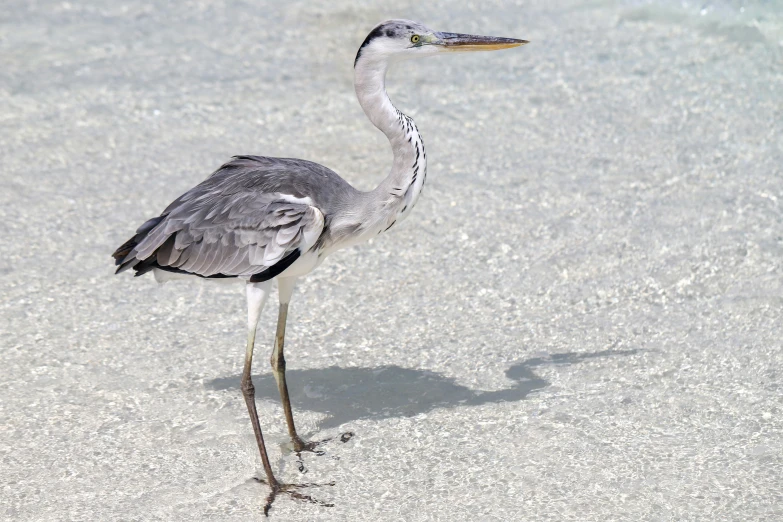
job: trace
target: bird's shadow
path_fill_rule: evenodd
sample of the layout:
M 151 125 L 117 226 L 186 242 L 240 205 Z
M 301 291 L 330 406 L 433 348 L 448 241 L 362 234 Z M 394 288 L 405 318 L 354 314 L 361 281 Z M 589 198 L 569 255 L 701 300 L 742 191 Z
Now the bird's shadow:
M 352 421 L 363 419 L 375 420 L 396 417 L 411 417 L 438 408 L 446 408 L 523 400 L 531 393 L 547 387 L 550 383 L 536 374 L 533 370 L 540 366 L 552 365 L 565 366 L 596 358 L 633 355 L 639 350 L 607 350 L 593 353 L 563 353 L 527 359 L 510 367 L 505 373 L 515 383 L 507 388 L 496 391 L 473 390 L 435 372 L 405 368 L 391 365 L 372 368 L 343 368 L 335 366 L 320 369 L 294 370 L 286 372 L 293 409 L 303 409 L 328 415 L 319 424 L 320 429 L 331 429 Z M 276 383 L 271 373 L 253 377 L 257 398 L 279 401 Z M 239 389 L 240 376 L 214 378 L 205 385 L 216 390 Z

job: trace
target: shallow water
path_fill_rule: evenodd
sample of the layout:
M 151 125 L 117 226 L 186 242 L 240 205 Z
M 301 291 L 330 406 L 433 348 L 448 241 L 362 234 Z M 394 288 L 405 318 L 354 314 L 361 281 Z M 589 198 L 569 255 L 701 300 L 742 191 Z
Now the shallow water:
M 783 2 L 777 0 L 763 1 L 706 1 L 702 2 L 669 0 L 624 0 L 618 3 L 612 2 L 606 4 L 607 9 L 618 9 L 621 17 L 628 19 L 680 23 L 686 24 L 700 29 L 706 34 L 721 36 L 728 36 L 738 41 L 752 42 L 763 41 L 773 45 L 783 46 Z
M 414 116 L 427 144 L 429 174 L 422 197 L 409 219 L 370 244 L 333 255 L 294 292 L 287 337 L 289 380 L 299 432 L 315 441 L 354 431 L 351 441 L 327 445 L 325 457 L 304 456 L 307 482 L 336 485 L 312 493 L 333 508 L 278 499 L 271 513 L 277 520 L 781 520 L 783 328 L 783 74 L 780 2 L 721 3 L 525 1 L 278 2 L 219 0 L 100 2 L 5 0 L 0 19 L 0 457 L 4 477 L 0 518 L 12 520 L 260 520 L 266 489 L 251 479 L 259 472 L 258 456 L 237 381 L 245 343 L 244 297 L 234 286 L 156 284 L 149 278 L 115 277 L 109 255 L 133 230 L 235 153 L 300 157 L 324 163 L 363 189 L 376 185 L 389 169 L 389 146 L 365 119 L 353 95 L 351 66 L 358 46 L 374 23 L 390 17 L 413 17 L 441 30 L 526 37 L 532 44 L 508 51 L 400 64 L 389 76 L 389 92 L 399 108 Z M 268 307 L 258 333 L 258 404 L 275 471 L 284 481 L 303 481 L 266 362 L 272 343 L 275 307 Z

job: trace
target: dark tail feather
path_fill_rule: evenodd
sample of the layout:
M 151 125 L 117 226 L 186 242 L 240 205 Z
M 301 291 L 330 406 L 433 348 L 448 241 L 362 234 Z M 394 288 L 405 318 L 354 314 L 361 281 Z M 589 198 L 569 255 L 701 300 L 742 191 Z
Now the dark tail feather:
M 154 255 L 149 258 L 142 261 L 140 261 L 137 259 L 133 259 L 133 262 L 125 267 L 121 267 L 122 270 L 133 267 L 134 271 L 134 277 L 138 277 L 145 274 L 148 272 L 159 266 L 158 265 L 157 261 Z
M 137 229 L 136 234 L 117 249 L 111 256 L 115 259 L 115 263 L 118 267 L 115 273 L 119 273 L 137 265 L 140 261 L 134 257 L 134 249 L 147 235 L 154 228 L 165 218 L 165 214 L 151 219 L 147 221 Z

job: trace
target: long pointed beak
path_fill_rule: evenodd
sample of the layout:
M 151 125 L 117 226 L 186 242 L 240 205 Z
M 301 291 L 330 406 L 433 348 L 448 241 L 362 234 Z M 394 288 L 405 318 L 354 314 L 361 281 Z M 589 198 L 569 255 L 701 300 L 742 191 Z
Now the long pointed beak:
M 487 51 L 511 48 L 520 46 L 529 43 L 528 41 L 519 39 L 485 36 L 481 36 L 453 33 L 440 32 L 435 34 L 438 40 L 432 43 L 437 45 L 448 51 Z

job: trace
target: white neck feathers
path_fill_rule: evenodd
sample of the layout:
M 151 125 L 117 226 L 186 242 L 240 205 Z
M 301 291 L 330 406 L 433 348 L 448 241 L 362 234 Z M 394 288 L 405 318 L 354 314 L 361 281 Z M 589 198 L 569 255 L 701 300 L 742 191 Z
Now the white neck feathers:
M 373 192 L 387 194 L 383 199 L 384 206 L 389 207 L 389 226 L 407 216 L 420 194 L 426 175 L 426 154 L 421 136 L 413 120 L 394 107 L 386 92 L 385 78 L 389 63 L 387 57 L 377 56 L 371 52 L 364 52 L 355 64 L 355 90 L 361 106 L 372 123 L 388 137 L 394 157 L 393 164 L 387 177 Z

